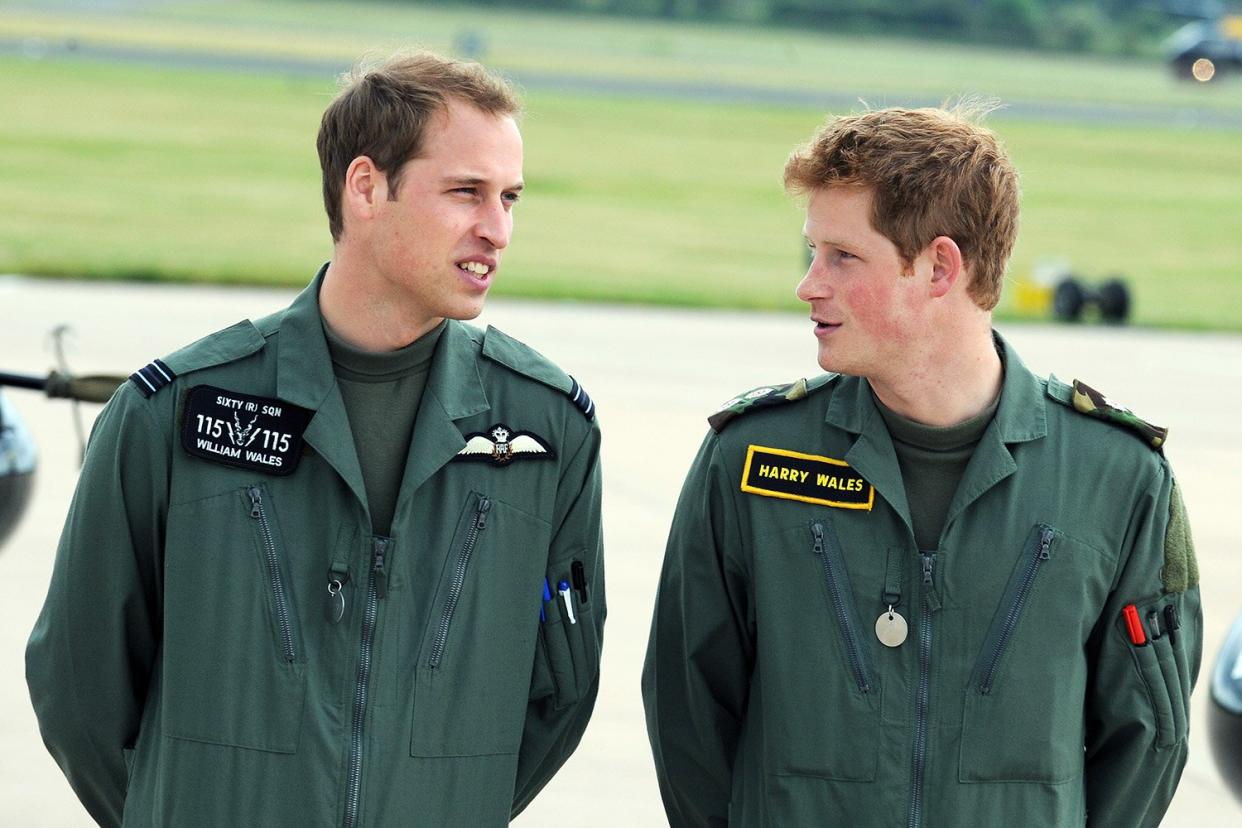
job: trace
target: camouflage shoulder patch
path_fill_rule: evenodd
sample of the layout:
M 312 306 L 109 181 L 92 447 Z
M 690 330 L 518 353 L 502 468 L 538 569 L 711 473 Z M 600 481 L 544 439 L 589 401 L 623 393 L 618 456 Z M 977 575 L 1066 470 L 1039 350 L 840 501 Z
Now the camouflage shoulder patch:
M 1104 395 L 1075 379 L 1073 385 L 1072 405 L 1074 409 L 1084 414 L 1125 427 L 1134 432 L 1153 449 L 1160 450 L 1167 440 L 1168 429 L 1156 426 L 1141 419 L 1128 408 L 1113 402 Z
M 718 434 L 732 420 L 756 408 L 762 408 L 794 401 L 805 398 L 809 392 L 825 384 L 836 377 L 836 374 L 828 374 L 808 381 L 804 378 L 791 383 L 773 386 L 761 386 L 734 397 L 724 402 L 708 419 L 710 425 Z
M 1161 573 L 1163 586 L 1166 592 L 1173 593 L 1183 592 L 1199 584 L 1199 574 L 1193 540 L 1184 502 L 1178 485 L 1174 482 L 1170 496 L 1169 518 L 1166 530 L 1164 556 L 1164 565 Z

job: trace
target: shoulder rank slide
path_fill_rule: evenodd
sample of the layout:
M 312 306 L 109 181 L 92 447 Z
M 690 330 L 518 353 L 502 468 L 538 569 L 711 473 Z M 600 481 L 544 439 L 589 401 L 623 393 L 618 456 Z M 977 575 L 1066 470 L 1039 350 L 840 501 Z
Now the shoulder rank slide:
M 586 392 L 574 378 L 570 376 L 571 383 L 572 383 L 569 395 L 571 402 L 580 409 L 589 421 L 594 419 L 595 404 Z
M 762 386 L 725 401 L 707 420 L 715 432 L 720 432 L 731 420 L 753 409 L 779 404 L 804 398 L 808 394 L 807 380 L 801 378 L 795 382 L 776 386 Z
M 176 378 L 176 374 L 161 360 L 157 359 L 130 375 L 130 379 L 144 397 L 149 398 Z
M 1123 426 L 1133 431 L 1154 449 L 1161 449 L 1167 439 L 1168 429 L 1156 426 L 1141 419 L 1128 408 L 1109 400 L 1106 396 L 1078 380 L 1074 380 L 1072 403 L 1074 408 L 1081 413 Z

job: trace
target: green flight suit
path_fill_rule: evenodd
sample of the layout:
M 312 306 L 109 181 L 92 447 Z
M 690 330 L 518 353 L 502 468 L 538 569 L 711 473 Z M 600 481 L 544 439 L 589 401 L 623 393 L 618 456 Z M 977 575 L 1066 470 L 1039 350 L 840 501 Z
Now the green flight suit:
M 388 539 L 374 537 L 348 419 L 329 359 L 318 309 L 318 279 L 285 311 L 212 334 L 159 362 L 176 379 L 146 396 L 128 382 L 99 416 L 60 544 L 49 594 L 27 649 L 27 677 L 44 740 L 91 815 L 104 826 L 502 826 L 534 797 L 577 746 L 595 702 L 605 609 L 600 512 L 599 433 L 591 406 L 575 405 L 568 394 L 577 384 L 536 352 L 498 331 L 449 322 L 435 351 Z M 182 445 L 190 388 L 208 386 L 310 410 L 304 445 L 292 474 L 279 476 L 194 456 Z M 550 451 L 498 463 L 492 455 L 462 455 L 469 435 L 493 435 L 496 425 L 532 436 Z M 556 593 L 577 569 L 579 587 Z M 554 599 L 543 601 L 546 577 Z
M 1184 511 L 1168 463 L 1130 429 L 1074 410 L 1068 385 L 1034 377 L 1007 345 L 1001 403 L 960 480 L 935 550 L 917 549 L 896 454 L 865 379 L 828 374 L 792 391 L 763 389 L 730 404 L 742 414 L 707 436 L 685 482 L 668 541 L 643 679 L 648 726 L 664 801 L 672 826 L 1000 826 L 1155 826 L 1168 805 L 1185 762 L 1189 697 L 1201 657 L 1201 611 Z M 908 639 L 892 648 L 879 643 L 876 624 L 891 607 L 909 622 Z M 1122 610 L 1133 603 L 1153 637 L 1140 647 L 1131 642 Z

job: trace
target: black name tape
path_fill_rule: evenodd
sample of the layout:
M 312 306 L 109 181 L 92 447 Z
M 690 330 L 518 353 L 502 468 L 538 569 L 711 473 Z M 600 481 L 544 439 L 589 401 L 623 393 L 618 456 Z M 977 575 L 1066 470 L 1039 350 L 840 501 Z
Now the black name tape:
M 188 453 L 213 462 L 278 476 L 285 476 L 294 472 L 302 452 L 303 434 L 313 415 L 312 411 L 275 399 L 250 395 L 200 384 L 188 392 L 183 411 L 181 432 L 182 446 Z
M 827 457 L 751 444 L 748 448 L 740 489 L 748 493 L 824 505 L 837 508 L 871 510 L 874 502 L 874 487 L 844 461 Z

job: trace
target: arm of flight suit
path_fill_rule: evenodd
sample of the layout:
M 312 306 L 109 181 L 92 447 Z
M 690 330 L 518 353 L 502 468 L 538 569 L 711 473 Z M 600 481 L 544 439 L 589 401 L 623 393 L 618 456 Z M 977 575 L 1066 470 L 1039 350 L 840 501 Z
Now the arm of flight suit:
M 600 431 L 594 423 L 562 474 L 558 488 L 556 514 L 561 516 L 549 550 L 547 575 L 554 599 L 547 607 L 548 623 L 542 624 L 537 641 L 532 689 L 521 744 L 512 815 L 520 814 L 577 748 L 591 715 L 598 691 L 603 629 L 606 614 L 601 507 Z M 576 608 L 574 625 L 563 616 L 556 588 L 560 579 L 572 580 L 573 562 L 581 562 L 587 582 L 587 602 L 582 602 L 578 590 L 570 589 Z
M 1086 771 L 1087 820 L 1091 826 L 1158 826 L 1172 798 L 1186 761 L 1190 693 L 1198 674 L 1202 649 L 1202 620 L 1192 542 L 1181 495 L 1166 464 L 1161 463 L 1161 472 L 1139 503 L 1128 531 L 1118 582 L 1094 633 L 1089 653 L 1092 665 L 1087 708 Z M 1135 645 L 1122 615 L 1131 603 L 1144 627 L 1145 645 Z M 1168 630 L 1170 619 L 1181 628 Z
M 127 382 L 98 417 L 60 540 L 48 596 L 29 641 L 26 656 L 27 683 L 44 742 L 88 812 L 102 826 L 120 826 L 129 777 L 123 750 L 134 746 L 157 647 L 161 605 L 158 561 L 166 507 L 168 469 L 167 430 L 156 425 L 144 399 Z
M 670 532 L 657 597 L 642 684 L 648 731 L 665 809 L 672 827 L 727 825 L 734 761 L 746 708 L 754 655 L 753 627 L 750 617 L 747 580 L 741 562 L 741 536 L 732 492 L 737 480 L 726 471 L 715 434 L 708 434 L 683 486 Z

